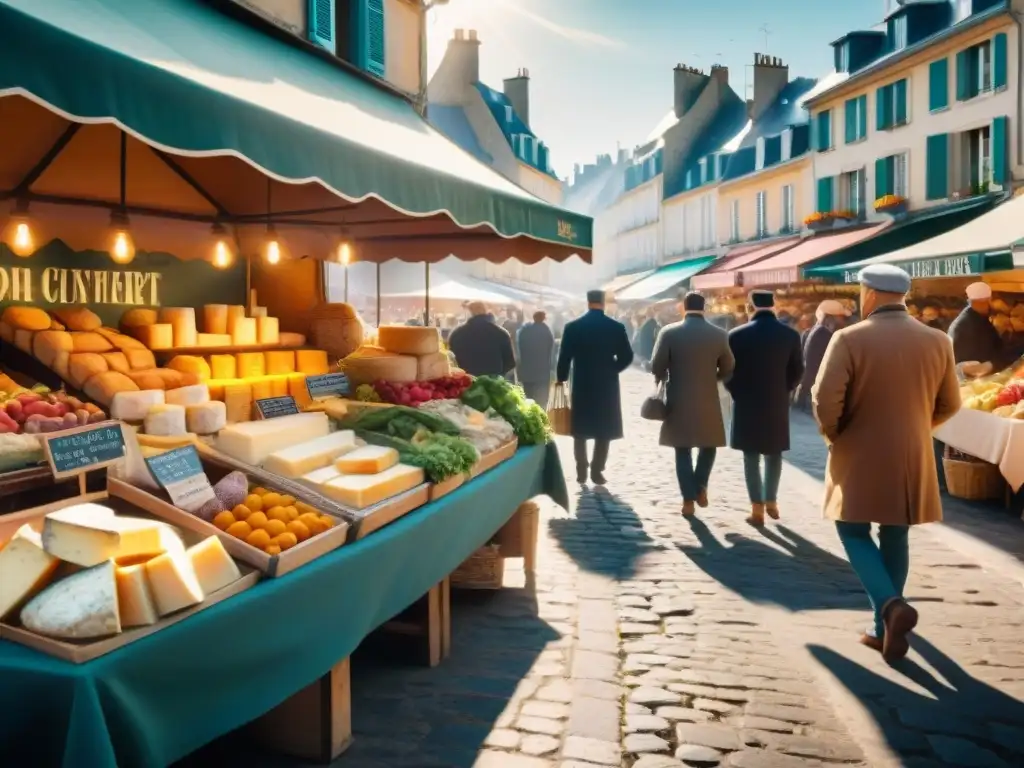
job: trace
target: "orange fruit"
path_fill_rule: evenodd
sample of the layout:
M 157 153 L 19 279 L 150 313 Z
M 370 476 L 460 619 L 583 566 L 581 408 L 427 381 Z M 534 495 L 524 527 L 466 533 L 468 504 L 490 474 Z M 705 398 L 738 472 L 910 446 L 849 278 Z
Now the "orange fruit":
M 247 543 L 257 548 L 262 549 L 269 545 L 271 540 L 271 536 L 266 530 L 256 529 L 251 532 L 246 539 Z
M 281 495 L 279 503 L 283 506 L 287 506 L 294 505 L 296 501 L 294 497 L 290 495 L 285 494 Z
M 251 494 L 256 495 L 261 497 L 267 494 L 269 492 L 265 488 L 258 486 L 249 491 Z
M 283 551 L 295 546 L 298 542 L 296 535 L 294 533 L 286 531 L 274 538 L 274 541 Z
M 252 513 L 251 509 L 245 505 L 241 504 L 235 507 L 232 511 L 233 516 L 238 520 L 247 520 Z
M 265 527 L 268 521 L 266 514 L 262 512 L 253 512 L 246 520 L 253 529 L 260 529 Z
M 298 520 L 293 520 L 287 524 L 287 530 L 295 535 L 298 541 L 301 542 L 307 540 L 311 535 L 309 528 L 302 522 Z
M 318 513 L 311 505 L 303 502 L 297 501 L 293 504 L 296 507 L 300 514 L 311 513 Z
M 308 522 L 302 521 L 306 524 L 311 536 L 315 536 L 325 532 L 328 528 L 321 519 L 317 517 Z
M 319 519 L 317 515 L 313 513 L 304 513 L 299 516 L 298 520 L 304 523 L 308 527 L 312 530 L 313 525 L 319 522 Z
M 286 510 L 287 516 L 288 521 L 293 521 L 298 519 L 300 514 L 296 506 L 287 506 L 283 508 Z
M 226 530 L 227 533 L 239 539 L 245 540 L 252 531 L 252 529 L 248 522 L 244 521 L 238 521 L 230 525 Z
M 284 521 L 277 519 L 268 520 L 263 530 L 265 530 L 271 538 L 275 537 L 286 531 L 286 524 Z
M 218 529 L 226 531 L 236 520 L 235 516 L 230 511 L 222 511 L 215 516 L 212 522 Z
M 269 520 L 278 520 L 284 522 L 288 522 L 289 518 L 287 508 L 280 505 L 267 509 L 266 515 Z
M 252 511 L 261 511 L 263 508 L 263 502 L 262 497 L 254 493 L 252 493 L 246 497 L 243 503 Z
M 281 547 L 274 543 L 271 543 L 264 547 L 264 551 L 269 555 L 274 556 L 281 554 Z
M 269 492 L 264 495 L 262 500 L 264 509 L 269 509 L 273 507 L 281 505 L 281 495 L 275 492 Z
M 322 514 L 319 518 L 322 523 L 329 529 L 333 527 L 335 523 L 334 519 L 328 515 Z

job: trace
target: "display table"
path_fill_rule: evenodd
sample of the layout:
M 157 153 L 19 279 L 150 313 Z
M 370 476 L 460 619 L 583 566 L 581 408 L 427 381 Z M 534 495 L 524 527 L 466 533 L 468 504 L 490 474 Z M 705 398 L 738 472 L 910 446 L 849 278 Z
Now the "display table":
M 214 739 L 266 713 L 338 667 L 370 632 L 395 616 L 442 582 L 457 566 L 498 531 L 525 500 L 544 492 L 560 504 L 568 504 L 565 484 L 555 445 L 521 449 L 507 462 L 364 539 L 329 554 L 281 578 L 265 580 L 248 591 L 108 655 L 77 666 L 8 642 L 0 642 L 0 753 L 12 765 L 106 768 L 168 765 Z
M 947 445 L 961 452 L 998 466 L 1001 473 L 1015 493 L 1024 485 L 1024 421 L 1000 417 L 987 412 L 962 409 L 933 433 L 935 437 Z

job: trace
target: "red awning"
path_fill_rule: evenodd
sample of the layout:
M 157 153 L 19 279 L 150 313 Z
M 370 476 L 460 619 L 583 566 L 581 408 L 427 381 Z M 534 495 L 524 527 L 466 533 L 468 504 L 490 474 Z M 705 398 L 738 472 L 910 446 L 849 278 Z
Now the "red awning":
M 691 285 L 694 290 L 703 290 L 734 287 L 739 284 L 739 270 L 747 266 L 791 248 L 800 243 L 799 236 L 782 240 L 778 240 L 766 245 L 740 247 L 732 250 L 710 268 L 691 279 Z
M 753 287 L 761 285 L 782 285 L 801 281 L 801 267 L 834 252 L 872 237 L 890 225 L 890 222 L 878 225 L 861 227 L 832 234 L 819 234 L 811 237 L 794 247 L 756 264 L 752 269 L 742 270 L 741 275 L 742 286 Z

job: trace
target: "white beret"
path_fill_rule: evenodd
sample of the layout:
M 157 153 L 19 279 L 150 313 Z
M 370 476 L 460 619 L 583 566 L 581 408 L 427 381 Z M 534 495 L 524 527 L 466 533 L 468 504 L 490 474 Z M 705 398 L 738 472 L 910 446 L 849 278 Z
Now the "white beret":
M 866 266 L 858 273 L 858 282 L 865 287 L 885 293 L 902 294 L 908 293 L 911 287 L 911 279 L 908 273 L 899 267 L 888 264 L 881 263 Z
M 966 291 L 967 298 L 971 301 L 989 299 L 992 295 L 992 290 L 990 286 L 983 282 L 976 282 L 967 286 Z

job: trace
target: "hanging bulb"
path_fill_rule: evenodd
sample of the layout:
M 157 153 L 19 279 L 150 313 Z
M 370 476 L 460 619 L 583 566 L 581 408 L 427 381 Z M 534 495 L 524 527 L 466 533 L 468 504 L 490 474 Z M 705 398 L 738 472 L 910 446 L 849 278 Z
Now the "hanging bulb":
M 117 264 L 124 265 L 131 263 L 135 257 L 136 251 L 135 244 L 130 231 L 130 222 L 127 214 L 122 211 L 112 211 L 111 216 L 111 230 L 109 252 L 112 260 Z
M 28 204 L 20 201 L 16 205 L 2 234 L 2 240 L 16 256 L 25 258 L 33 254 L 37 248 L 31 220 L 28 213 Z
M 215 239 L 214 245 L 212 262 L 214 266 L 220 269 L 224 269 L 230 266 L 234 260 L 234 249 L 233 244 L 224 226 L 219 223 L 215 223 L 212 228 L 212 234 Z
M 267 226 L 267 239 L 265 249 L 265 257 L 268 264 L 275 265 L 279 263 L 281 259 L 281 246 L 275 229 L 272 224 Z
M 346 240 L 342 240 L 339 245 L 337 251 L 337 258 L 339 263 L 346 267 L 351 263 L 352 257 L 352 248 L 350 243 Z

